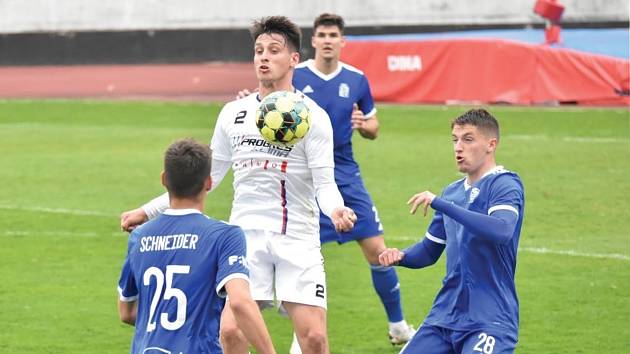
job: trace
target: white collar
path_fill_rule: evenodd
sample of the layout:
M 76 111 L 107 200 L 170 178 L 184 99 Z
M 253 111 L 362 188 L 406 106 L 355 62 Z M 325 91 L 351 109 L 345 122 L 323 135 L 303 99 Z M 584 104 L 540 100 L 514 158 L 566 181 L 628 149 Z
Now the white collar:
M 478 181 L 482 180 L 485 177 L 491 174 L 497 173 L 499 171 L 504 170 L 504 167 L 502 165 L 498 165 L 493 168 L 485 173 Z M 468 190 L 472 185 L 468 183 L 468 178 L 467 176 L 464 180 L 464 186 L 465 190 Z
M 246 97 L 254 96 L 257 102 L 260 103 L 262 102 L 261 97 L 260 99 L 259 92 L 257 91 L 252 93 L 248 96 Z M 297 88 L 293 87 L 293 93 L 299 94 L 301 93 Z
M 165 215 L 179 216 L 183 215 L 196 214 L 202 214 L 200 210 L 190 208 L 186 209 L 174 209 L 168 208 L 162 213 Z

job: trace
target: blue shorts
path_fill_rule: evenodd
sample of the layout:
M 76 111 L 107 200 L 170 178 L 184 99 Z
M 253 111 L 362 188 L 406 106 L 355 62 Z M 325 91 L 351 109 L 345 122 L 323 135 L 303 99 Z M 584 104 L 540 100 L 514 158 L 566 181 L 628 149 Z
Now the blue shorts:
M 434 326 L 424 323 L 420 328 L 412 339 L 401 350 L 400 354 L 509 354 L 513 354 L 517 343 L 517 334 L 505 329 L 481 329 L 465 331 L 452 330 L 441 327 Z
M 357 216 L 357 221 L 353 229 L 349 232 L 337 233 L 331 220 L 325 215 L 320 212 L 320 239 L 322 243 L 335 241 L 341 244 L 348 242 L 376 236 L 383 234 L 383 228 L 380 222 L 377 210 L 372 201 L 362 181 L 360 179 L 355 183 L 338 186 L 345 205 L 353 210 Z

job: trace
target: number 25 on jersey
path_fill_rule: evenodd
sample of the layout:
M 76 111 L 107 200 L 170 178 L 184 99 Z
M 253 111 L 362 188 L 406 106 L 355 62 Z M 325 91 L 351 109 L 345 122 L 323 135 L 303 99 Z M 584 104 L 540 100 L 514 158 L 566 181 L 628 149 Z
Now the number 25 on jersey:
M 147 332 L 151 332 L 156 329 L 157 323 L 155 311 L 159 302 L 163 287 L 166 286 L 163 297 L 164 300 L 168 300 L 174 297 L 177 302 L 177 309 L 175 321 L 169 321 L 169 313 L 161 313 L 159 318 L 161 326 L 167 330 L 176 330 L 180 328 L 184 325 L 186 318 L 187 299 L 185 293 L 180 289 L 172 287 L 173 279 L 174 274 L 188 274 L 190 270 L 190 266 L 184 265 L 167 265 L 165 275 L 160 268 L 152 267 L 148 268 L 144 273 L 143 280 L 143 284 L 148 287 L 151 283 L 151 278 L 155 277 L 155 292 L 152 297 L 147 328 Z

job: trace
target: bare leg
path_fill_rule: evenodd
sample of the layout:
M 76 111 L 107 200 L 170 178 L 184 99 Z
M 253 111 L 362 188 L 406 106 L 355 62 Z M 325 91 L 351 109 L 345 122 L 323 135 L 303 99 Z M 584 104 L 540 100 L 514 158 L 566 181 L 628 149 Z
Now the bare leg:
M 303 354 L 329 354 L 326 321 L 326 310 L 321 307 L 287 302 L 283 302 L 283 305 L 287 311 L 293 323 L 294 329 Z
M 366 259 L 370 265 L 373 285 L 384 307 L 389 323 L 389 333 L 391 344 L 403 344 L 410 340 L 416 332 L 405 320 L 402 309 L 398 277 L 394 267 L 384 267 L 379 265 L 378 260 L 378 255 L 386 249 L 385 241 L 382 235 L 375 236 L 359 240 L 358 241 Z
M 226 303 L 221 316 L 220 335 L 220 340 L 223 348 L 224 354 L 248 354 L 248 343 L 246 338 L 240 329 L 238 328 L 236 320 L 228 303 Z
M 363 253 L 365 258 L 369 264 L 374 265 L 378 265 L 379 263 L 378 258 L 379 254 L 383 252 L 386 248 L 386 246 L 383 235 L 378 235 L 380 236 L 376 236 L 362 239 L 357 241 Z

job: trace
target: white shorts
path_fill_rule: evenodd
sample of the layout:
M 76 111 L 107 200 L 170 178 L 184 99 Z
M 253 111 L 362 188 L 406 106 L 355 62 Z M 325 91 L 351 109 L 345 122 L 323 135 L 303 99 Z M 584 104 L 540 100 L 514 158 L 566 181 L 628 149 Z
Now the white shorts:
M 296 239 L 276 232 L 261 230 L 244 230 L 247 243 L 247 262 L 249 266 L 250 278 L 250 287 L 253 299 L 261 303 L 262 307 L 267 307 L 273 305 L 275 284 L 275 299 L 281 302 L 289 302 L 317 306 L 326 309 L 327 301 L 324 262 L 318 235 L 313 235 L 313 240 Z

